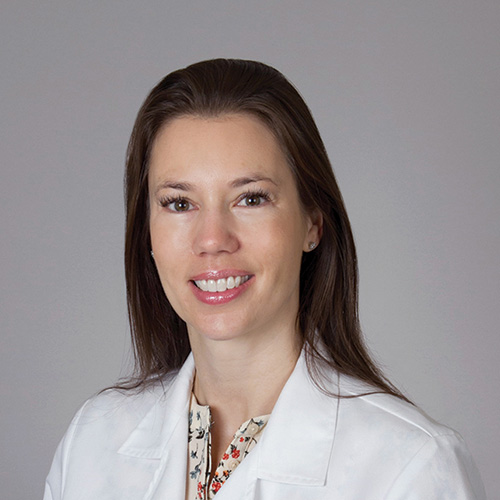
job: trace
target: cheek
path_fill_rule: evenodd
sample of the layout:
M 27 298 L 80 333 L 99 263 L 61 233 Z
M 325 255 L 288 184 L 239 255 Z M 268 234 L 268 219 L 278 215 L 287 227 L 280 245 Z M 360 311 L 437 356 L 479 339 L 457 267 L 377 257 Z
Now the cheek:
M 291 253 L 302 253 L 303 245 L 307 232 L 307 224 L 301 212 L 297 211 L 291 211 L 287 217 L 281 219 L 277 225 L 276 223 L 276 229 L 275 233 L 278 240 L 282 241 L 284 245 L 288 247 Z
M 299 273 L 303 250 L 303 242 L 305 235 L 303 226 L 299 223 L 300 218 L 294 220 L 294 215 L 286 219 L 281 218 L 269 225 L 261 225 L 259 229 L 249 232 L 249 236 L 247 239 L 247 248 L 251 248 L 252 254 L 261 256 L 265 272 L 276 274 L 275 279 L 288 282 L 295 280 Z
M 176 285 L 185 273 L 184 264 L 189 254 L 189 249 L 186 247 L 187 243 L 185 238 L 180 235 L 172 228 L 163 227 L 157 224 L 152 224 L 150 228 L 151 232 L 151 244 L 154 251 L 155 261 L 160 278 L 164 288 L 168 287 L 174 290 Z
M 151 244 L 156 254 L 158 252 L 164 254 L 165 256 L 178 254 L 182 252 L 187 253 L 188 237 L 188 229 L 181 224 L 170 221 L 167 217 L 162 217 L 161 215 L 150 221 L 150 232 Z

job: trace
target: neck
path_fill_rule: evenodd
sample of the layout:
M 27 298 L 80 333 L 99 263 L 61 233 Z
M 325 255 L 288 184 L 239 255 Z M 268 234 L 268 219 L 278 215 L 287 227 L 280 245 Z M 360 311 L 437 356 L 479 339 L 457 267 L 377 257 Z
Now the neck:
M 242 338 L 220 341 L 206 339 L 191 342 L 196 368 L 194 392 L 199 404 L 210 405 L 214 421 L 218 418 L 229 426 L 238 428 L 241 423 L 250 418 L 271 413 L 275 403 L 282 389 L 294 368 L 300 352 L 300 346 L 297 335 L 278 335 L 261 338 L 256 344 Z

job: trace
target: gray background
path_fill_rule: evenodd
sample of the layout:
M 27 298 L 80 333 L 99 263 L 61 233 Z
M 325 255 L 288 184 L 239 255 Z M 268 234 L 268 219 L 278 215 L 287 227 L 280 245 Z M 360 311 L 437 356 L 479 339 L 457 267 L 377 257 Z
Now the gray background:
M 150 88 L 167 72 L 195 61 L 220 56 L 258 59 L 277 67 L 295 83 L 311 107 L 329 151 L 350 215 L 359 250 L 362 322 L 368 341 L 390 378 L 433 417 L 457 429 L 465 437 L 481 471 L 490 499 L 500 499 L 499 448 L 500 257 L 499 225 L 500 205 L 500 1 L 405 0 L 253 1 L 218 0 L 168 1 L 9 1 L 0 6 L 1 269 L 0 450 L 1 499 L 40 499 L 53 452 L 74 412 L 87 397 L 127 373 L 130 360 L 122 264 L 123 229 L 122 172 L 126 145 L 136 112 Z

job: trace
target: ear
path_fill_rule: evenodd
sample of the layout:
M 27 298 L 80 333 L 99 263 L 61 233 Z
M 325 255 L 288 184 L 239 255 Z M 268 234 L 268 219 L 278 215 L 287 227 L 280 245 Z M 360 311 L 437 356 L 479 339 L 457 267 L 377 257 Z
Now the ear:
M 307 219 L 307 233 L 306 237 L 304 241 L 303 252 L 309 252 L 313 250 L 317 247 L 321 239 L 323 230 L 323 216 L 321 212 L 316 208 L 312 213 L 308 214 Z

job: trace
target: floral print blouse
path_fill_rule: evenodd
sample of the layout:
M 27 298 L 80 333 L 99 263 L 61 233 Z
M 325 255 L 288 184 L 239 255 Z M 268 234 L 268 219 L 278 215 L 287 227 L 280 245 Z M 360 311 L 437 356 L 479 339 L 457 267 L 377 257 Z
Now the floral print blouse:
M 199 405 L 193 393 L 190 401 L 188 446 L 188 470 L 186 500 L 211 500 L 219 490 L 230 475 L 253 448 L 261 435 L 270 415 L 256 417 L 244 422 L 236 432 L 232 441 L 220 460 L 210 485 L 209 484 L 211 468 L 211 438 L 210 434 L 211 420 L 210 407 Z

